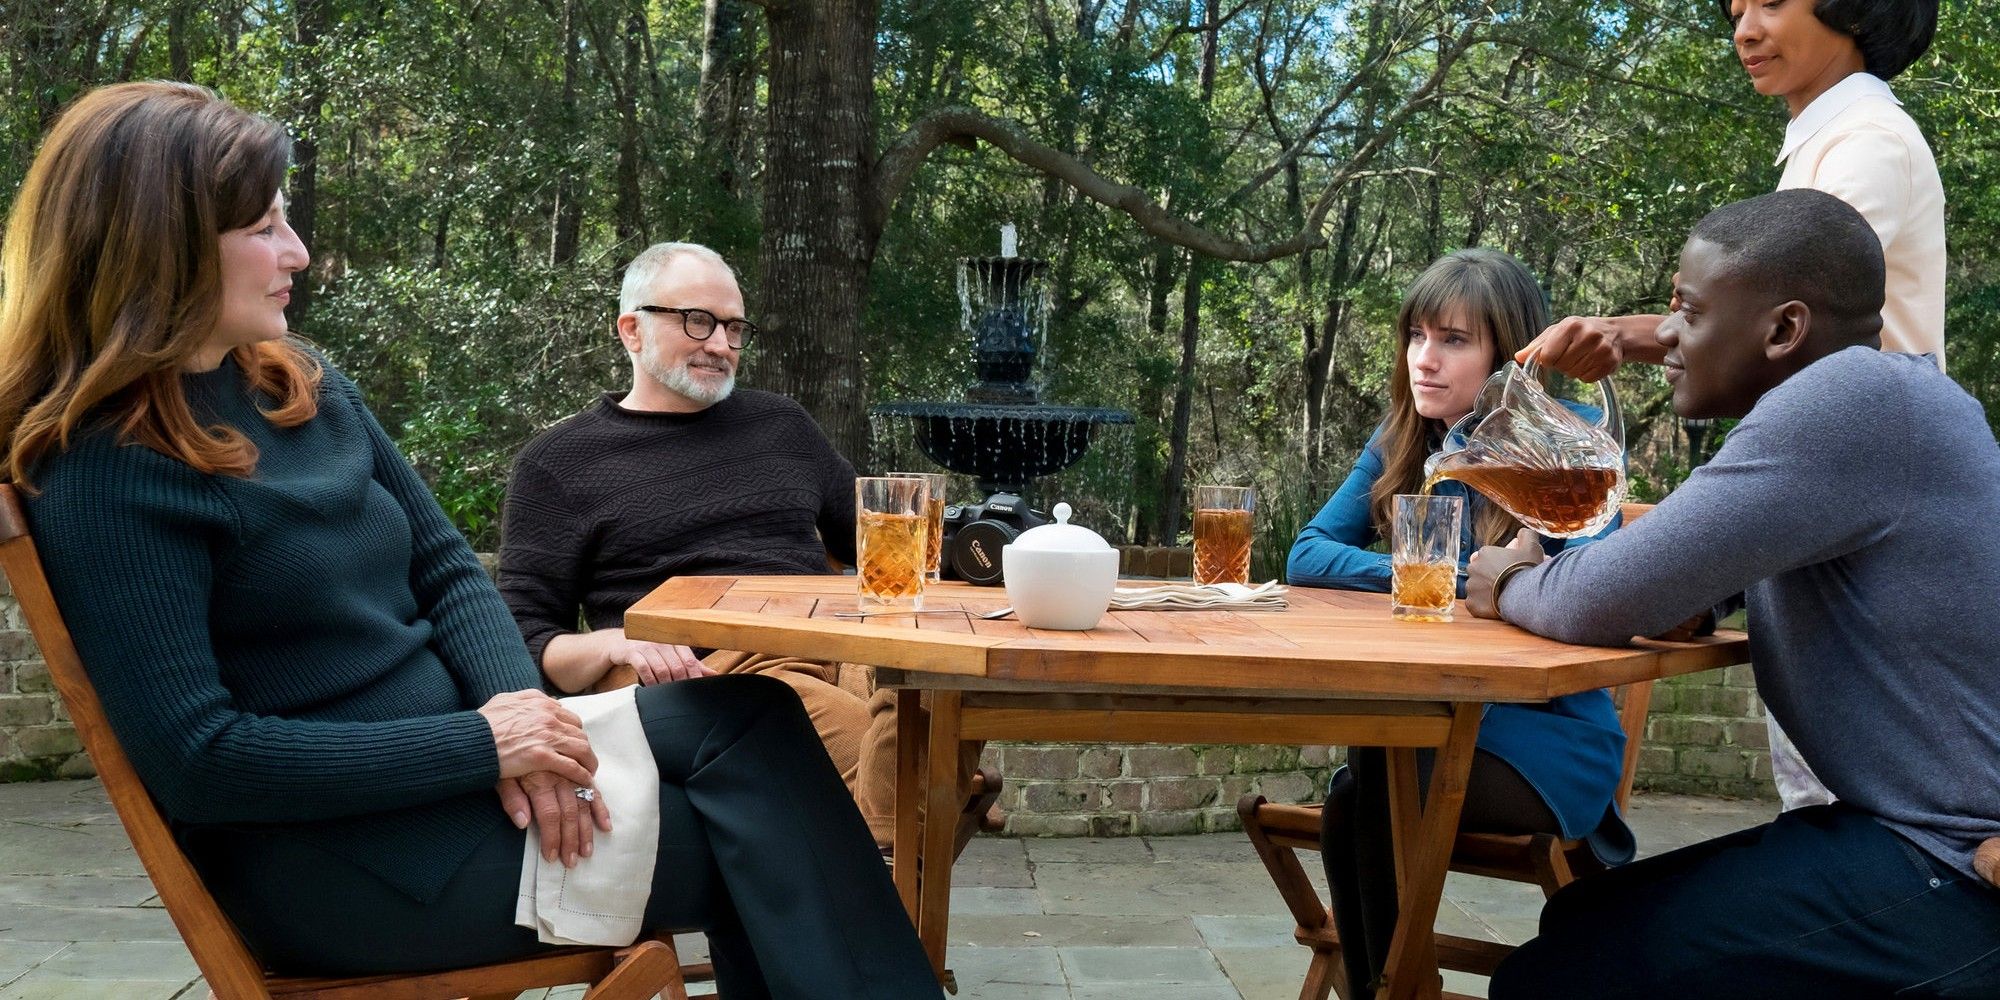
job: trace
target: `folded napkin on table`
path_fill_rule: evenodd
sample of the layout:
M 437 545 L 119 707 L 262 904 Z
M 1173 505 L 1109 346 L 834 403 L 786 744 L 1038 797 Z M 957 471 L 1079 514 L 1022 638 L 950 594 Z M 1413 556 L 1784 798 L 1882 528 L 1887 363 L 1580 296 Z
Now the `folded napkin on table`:
M 1169 584 L 1139 588 L 1117 588 L 1113 594 L 1110 607 L 1122 610 L 1154 609 L 1158 610 L 1191 609 L 1276 610 L 1285 608 L 1287 587 L 1272 581 L 1254 586 L 1232 583 L 1202 585 L 1188 584 Z
M 592 856 L 580 859 L 574 870 L 542 858 L 539 833 L 533 823 L 527 832 L 515 924 L 535 929 L 542 944 L 625 946 L 639 937 L 657 856 L 659 833 L 659 773 L 639 719 L 633 686 L 593 695 L 561 699 L 564 706 L 579 716 L 598 762 L 593 785 L 612 813 L 612 832 L 594 831 Z

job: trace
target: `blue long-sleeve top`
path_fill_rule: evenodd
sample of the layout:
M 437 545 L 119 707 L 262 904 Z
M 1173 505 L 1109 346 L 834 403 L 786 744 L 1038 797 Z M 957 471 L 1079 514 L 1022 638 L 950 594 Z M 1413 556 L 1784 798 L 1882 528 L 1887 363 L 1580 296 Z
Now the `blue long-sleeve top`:
M 1624 734 L 1608 691 L 1596 690 L 1562 697 L 1543 704 L 1489 704 L 1475 745 L 1512 765 L 1536 790 L 1557 817 L 1564 837 L 1587 838 L 1599 858 L 1609 863 L 1622 863 L 1634 853 L 1631 833 L 1612 805 L 1623 768 Z M 1391 589 L 1390 555 L 1367 550 L 1379 538 L 1369 510 L 1370 491 L 1383 472 L 1379 426 L 1364 448 L 1347 479 L 1300 534 L 1289 553 L 1286 576 L 1290 585 L 1381 592 Z M 1451 479 L 1435 487 L 1434 494 L 1460 496 L 1468 500 L 1461 524 L 1459 595 L 1463 596 L 1464 566 L 1477 547 L 1471 532 L 1486 498 Z M 1617 519 L 1591 539 L 1543 539 L 1544 548 L 1551 554 L 1606 536 L 1620 525 Z M 1587 408 L 1574 408 L 1588 417 L 1596 415 Z
M 1390 555 L 1371 551 L 1367 548 L 1380 540 L 1370 509 L 1371 490 L 1384 471 L 1380 443 L 1382 428 L 1378 427 L 1367 443 L 1346 480 L 1297 537 L 1287 558 L 1288 584 L 1388 593 L 1391 579 Z M 1433 489 L 1434 495 L 1463 497 L 1467 502 L 1461 522 L 1459 596 L 1464 597 L 1464 567 L 1478 546 L 1473 536 L 1474 524 L 1488 500 L 1456 480 L 1444 480 Z M 1591 539 L 1543 539 L 1544 551 L 1550 555 L 1608 534 L 1620 525 L 1617 519 Z

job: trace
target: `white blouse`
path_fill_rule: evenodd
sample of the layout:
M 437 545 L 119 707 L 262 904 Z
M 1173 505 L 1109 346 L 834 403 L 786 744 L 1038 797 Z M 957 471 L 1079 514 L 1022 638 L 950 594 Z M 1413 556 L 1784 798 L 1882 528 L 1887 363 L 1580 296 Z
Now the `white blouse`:
M 1943 368 L 1946 255 L 1942 187 L 1932 152 L 1917 126 L 1882 80 L 1864 72 L 1850 75 L 1818 97 L 1788 125 L 1778 161 L 1786 165 L 1778 189 L 1813 188 L 1838 196 L 1858 210 L 1876 231 L 1883 248 L 1887 272 L 1882 338 L 1883 350 L 1932 355 Z

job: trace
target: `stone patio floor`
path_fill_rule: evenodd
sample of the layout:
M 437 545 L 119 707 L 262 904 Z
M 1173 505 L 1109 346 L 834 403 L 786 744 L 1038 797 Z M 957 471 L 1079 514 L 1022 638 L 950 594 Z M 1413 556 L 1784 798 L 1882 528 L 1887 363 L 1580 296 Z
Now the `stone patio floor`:
M 1102 839 L 977 839 L 955 869 L 949 960 L 966 1000 L 1289 1000 L 1297 994 L 1309 953 L 1293 942 L 1280 900 L 1241 833 L 1179 837 Z M 0 785 L 0 1000 L 202 1000 L 207 992 L 96 781 Z M 1644 853 L 1655 853 L 1769 820 L 1776 804 L 1661 795 L 1636 797 L 1631 817 Z M 1519 942 L 1532 934 L 1541 899 L 1536 888 L 1451 875 L 1439 926 L 1455 933 Z M 1483 995 L 1483 980 L 1447 974 L 1449 989 Z M 684 959 L 705 953 L 699 936 L 680 942 Z M 569 1000 L 583 991 L 577 987 L 549 991 L 547 1000 Z

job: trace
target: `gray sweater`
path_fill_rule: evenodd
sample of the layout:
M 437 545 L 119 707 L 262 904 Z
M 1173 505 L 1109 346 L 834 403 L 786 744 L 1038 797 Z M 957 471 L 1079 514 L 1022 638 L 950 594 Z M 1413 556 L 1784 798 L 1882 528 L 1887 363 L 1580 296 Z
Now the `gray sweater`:
M 1740 592 L 1748 599 L 1753 669 L 1768 708 L 1831 791 L 1969 876 L 1975 845 L 2000 833 L 2000 450 L 1978 404 L 1926 359 L 1853 347 L 1822 359 L 1764 395 L 1715 456 L 1645 518 L 1593 545 L 1573 549 L 1512 579 L 1499 601 L 1503 617 L 1540 634 L 1575 643 L 1613 645 L 1660 632 Z

